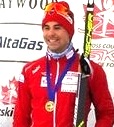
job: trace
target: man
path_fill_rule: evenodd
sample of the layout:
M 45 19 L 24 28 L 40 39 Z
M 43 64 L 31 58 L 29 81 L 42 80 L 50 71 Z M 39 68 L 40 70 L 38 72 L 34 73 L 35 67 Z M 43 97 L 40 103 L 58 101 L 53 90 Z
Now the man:
M 13 127 L 73 127 L 75 103 L 75 100 L 77 96 L 77 92 L 78 78 L 80 75 L 80 65 L 79 61 L 80 57 L 78 53 L 75 50 L 71 41 L 74 33 L 74 16 L 70 9 L 68 3 L 61 1 L 62 2 L 52 3 L 46 6 L 45 13 L 42 23 L 43 36 L 45 41 L 47 45 L 47 51 L 45 56 L 35 61 L 29 63 L 24 66 L 22 72 L 19 82 L 18 96 L 17 103 L 15 107 Z M 114 120 L 114 109 L 111 97 L 109 92 L 107 83 L 106 76 L 102 68 L 97 64 L 91 61 L 90 60 L 90 65 L 92 69 L 92 72 L 88 80 L 87 93 L 86 97 L 85 110 L 85 118 L 84 122 L 86 127 L 88 114 L 90 110 L 91 102 L 95 106 L 96 122 L 95 127 L 112 127 Z

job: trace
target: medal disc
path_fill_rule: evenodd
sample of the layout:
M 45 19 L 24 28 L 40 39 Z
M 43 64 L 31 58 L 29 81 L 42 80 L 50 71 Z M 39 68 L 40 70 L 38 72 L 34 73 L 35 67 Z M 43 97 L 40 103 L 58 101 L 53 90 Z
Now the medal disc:
M 45 107 L 46 111 L 51 112 L 54 110 L 54 102 L 52 101 L 48 101 L 45 105 Z

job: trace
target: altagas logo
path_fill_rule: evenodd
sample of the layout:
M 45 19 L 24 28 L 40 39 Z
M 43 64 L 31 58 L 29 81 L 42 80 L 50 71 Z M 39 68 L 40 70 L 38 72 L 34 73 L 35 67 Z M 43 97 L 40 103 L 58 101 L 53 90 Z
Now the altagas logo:
M 18 83 L 15 78 L 15 77 L 10 81 L 9 79 L 9 84 L 8 85 L 4 87 L 5 86 L 1 86 L 2 90 L 1 92 L 2 100 L 0 97 L 0 101 L 4 104 L 15 104 L 16 103 L 17 93 Z
M 108 38 L 106 37 L 110 38 L 112 37 L 113 39 L 114 35 L 114 0 L 96 0 L 95 2 L 94 11 L 93 26 L 93 33 L 92 31 L 93 37 L 94 39 L 101 38 L 106 38 L 104 37 Z M 86 5 L 84 5 L 84 10 L 86 14 Z M 84 33 L 84 30 L 82 30 L 79 28 L 80 31 L 78 32 L 82 32 L 83 31 Z M 85 15 L 84 18 L 85 20 Z

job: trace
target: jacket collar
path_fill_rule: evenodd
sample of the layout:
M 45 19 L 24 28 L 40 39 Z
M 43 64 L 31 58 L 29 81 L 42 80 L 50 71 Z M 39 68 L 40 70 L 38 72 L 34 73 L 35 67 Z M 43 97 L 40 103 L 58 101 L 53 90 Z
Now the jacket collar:
M 47 50 L 47 54 L 48 58 L 52 58 L 51 57 L 55 59 L 58 59 L 66 56 L 67 59 L 71 58 L 73 56 L 74 52 L 73 44 L 71 43 L 70 43 L 67 49 L 61 53 L 55 53 L 51 51 L 48 49 Z

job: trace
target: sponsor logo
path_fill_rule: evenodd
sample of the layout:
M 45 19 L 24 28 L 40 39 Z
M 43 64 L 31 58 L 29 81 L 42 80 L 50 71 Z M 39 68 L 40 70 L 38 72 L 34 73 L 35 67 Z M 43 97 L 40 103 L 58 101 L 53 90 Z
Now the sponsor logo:
M 15 6 L 19 8 L 23 8 L 27 6 L 25 5 L 29 6 L 30 9 L 36 9 L 34 8 L 39 7 L 40 4 L 40 8 L 43 9 L 44 9 L 47 4 L 51 2 L 57 2 L 57 0 L 40 0 L 38 3 L 38 0 L 20 0 L 14 1 L 16 0 L 12 1 L 10 0 L 6 2 L 5 0 L 1 0 L 0 3 L 0 8 L 13 8 Z
M 21 37 L 23 38 L 18 39 L 14 39 L 6 37 L 5 38 L 0 36 L 0 48 L 16 48 L 23 49 L 38 50 L 42 50 L 43 46 L 43 43 L 45 42 L 39 41 L 38 42 L 33 40 L 29 40 L 29 38 Z
M 103 38 L 107 38 L 114 37 L 114 16 L 113 18 L 114 12 L 114 4 L 113 0 L 103 0 L 105 1 L 100 0 L 99 1 L 95 1 L 94 12 L 94 17 L 93 30 L 92 34 L 94 39 Z M 84 32 L 82 33 L 86 32 L 80 28 L 79 27 L 79 32 Z M 86 14 L 86 5 L 84 5 L 84 10 Z M 85 17 L 84 15 L 84 19 L 85 21 Z
M 109 51 L 106 49 L 92 49 L 90 59 L 96 62 L 100 65 L 104 67 L 114 67 L 114 60 L 113 53 L 114 55 L 114 50 Z
M 5 107 L 7 108 L 0 109 L 0 116 L 4 116 L 9 117 L 13 116 L 14 108 L 13 108 Z

